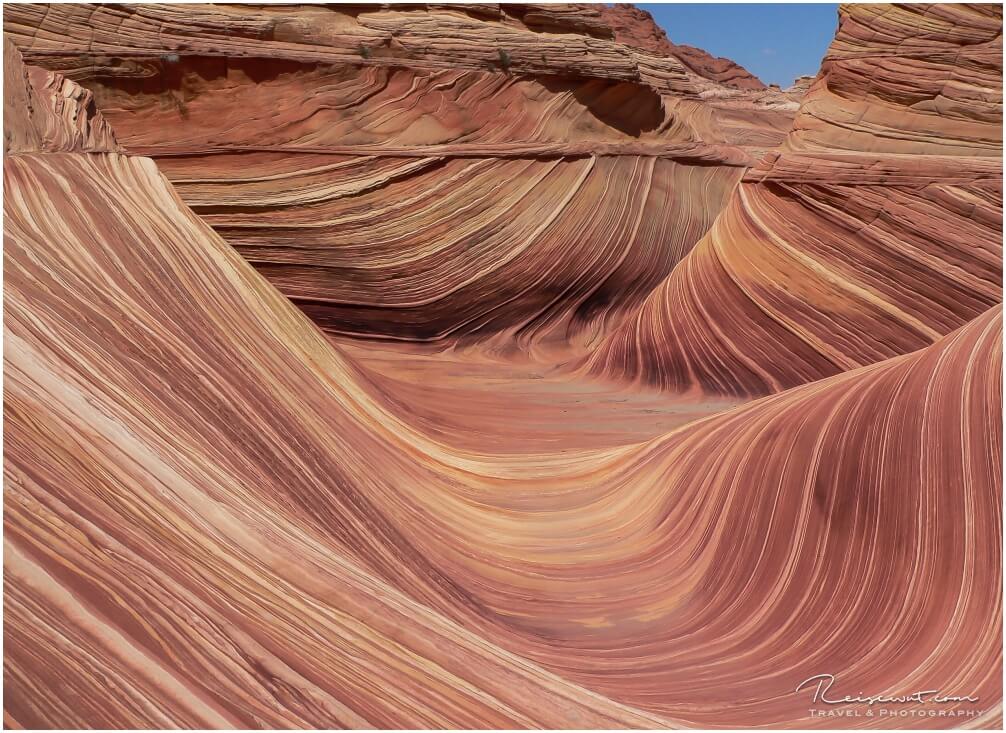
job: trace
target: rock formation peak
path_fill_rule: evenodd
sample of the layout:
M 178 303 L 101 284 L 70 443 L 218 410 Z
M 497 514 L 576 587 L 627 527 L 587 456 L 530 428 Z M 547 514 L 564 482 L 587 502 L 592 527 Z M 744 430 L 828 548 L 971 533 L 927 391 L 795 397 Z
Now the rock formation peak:
M 767 89 L 766 85 L 754 75 L 730 59 L 715 57 L 703 50 L 686 44 L 675 44 L 669 40 L 665 31 L 654 20 L 649 12 L 627 3 L 617 3 L 600 7 L 601 18 L 613 29 L 615 40 L 630 46 L 643 49 L 660 56 L 676 58 L 697 76 L 733 89 L 758 91 Z

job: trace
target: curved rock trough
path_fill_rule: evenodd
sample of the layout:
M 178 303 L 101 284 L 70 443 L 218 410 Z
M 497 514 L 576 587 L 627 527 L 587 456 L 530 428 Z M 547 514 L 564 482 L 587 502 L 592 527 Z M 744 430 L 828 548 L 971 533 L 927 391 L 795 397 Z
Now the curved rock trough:
M 4 390 L 4 724 L 11 728 L 994 728 L 1002 726 L 1002 12 L 991 5 L 844 6 L 819 74 L 783 93 L 732 63 L 673 43 L 634 7 L 428 4 L 299 6 L 5 5 Z M 894 695 L 934 689 L 956 699 L 877 705 L 847 703 L 840 718 L 818 715 L 803 679 L 833 674 L 836 695 Z

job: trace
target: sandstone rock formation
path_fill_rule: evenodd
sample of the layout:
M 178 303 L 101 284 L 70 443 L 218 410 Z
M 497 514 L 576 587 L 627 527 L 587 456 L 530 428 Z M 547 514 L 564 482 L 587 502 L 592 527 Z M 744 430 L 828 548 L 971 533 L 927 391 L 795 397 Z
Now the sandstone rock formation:
M 734 142 L 764 147 L 782 138 L 775 119 L 768 139 L 749 122 L 720 126 L 713 108 L 701 101 L 690 74 L 673 59 L 650 56 L 581 31 L 603 35 L 590 14 L 526 8 L 520 20 L 501 10 L 438 8 L 188 6 L 124 6 L 93 8 L 72 6 L 14 6 L 6 10 L 7 29 L 32 60 L 64 73 L 93 91 L 129 151 L 153 156 L 187 202 L 289 296 L 329 331 L 428 341 L 459 337 L 482 340 L 503 332 L 546 344 L 591 340 L 629 313 L 707 230 L 751 157 Z M 544 23 L 548 13 L 549 33 L 530 31 Z
M 790 87 L 784 90 L 787 94 L 791 95 L 795 101 L 801 101 L 817 78 L 813 75 L 805 75 L 797 78 Z
M 767 394 L 920 348 L 980 315 L 1002 299 L 1002 17 L 998 7 L 957 5 L 885 7 L 853 5 L 842 8 L 837 36 L 783 146 L 751 168 L 708 234 L 650 297 L 642 309 L 590 357 L 593 371 L 677 390 L 727 394 Z
M 630 4 L 617 3 L 600 7 L 601 18 L 613 28 L 615 40 L 626 45 L 643 49 L 657 55 L 674 57 L 696 74 L 704 78 L 734 89 L 758 91 L 768 89 L 762 81 L 745 69 L 729 59 L 714 57 L 701 49 L 689 45 L 673 44 L 667 37 L 666 32 L 655 23 L 650 13 Z
M 19 50 L 4 36 L 4 110 L 5 128 L 4 153 L 77 151 L 82 152 L 117 152 L 121 150 L 110 127 L 95 108 L 92 94 L 87 90 L 57 74 L 35 67 L 25 67 Z
M 726 139 L 753 149 L 756 155 L 781 143 L 790 128 L 804 90 L 796 86 L 785 91 L 768 87 L 745 69 L 728 59 L 714 57 L 702 50 L 690 46 L 671 43 L 649 13 L 632 5 L 619 3 L 599 8 L 602 18 L 612 27 L 616 41 L 660 56 L 677 59 L 688 70 L 691 81 L 704 101 L 706 110 L 715 117 L 717 126 Z M 714 139 L 707 131 L 707 139 Z
M 5 7 L 7 26 L 34 67 L 5 45 L 4 721 L 6 727 L 411 728 L 833 728 L 795 688 L 811 674 L 835 674 L 837 694 L 907 694 L 932 687 L 967 700 L 899 705 L 906 716 L 865 717 L 866 703 L 849 704 L 840 726 L 994 728 L 1002 725 L 1002 315 L 993 275 L 1001 275 L 1001 160 L 989 145 L 995 134 L 995 8 L 843 8 L 840 32 L 794 130 L 779 151 L 746 168 L 751 148 L 711 139 L 718 113 L 699 97 L 662 95 L 663 113 L 684 119 L 637 138 L 599 119 L 564 138 L 556 116 L 510 140 L 523 108 L 593 117 L 577 92 L 624 82 L 566 80 L 558 87 L 497 72 L 275 61 L 237 66 L 226 54 L 260 33 L 259 12 L 287 19 L 296 39 L 359 27 L 320 22 L 317 8 L 187 8 L 169 23 L 167 8 Z M 610 44 L 594 15 L 571 8 L 325 10 L 363 25 L 399 12 L 440 24 L 443 16 Z M 907 85 L 850 88 L 866 64 L 944 74 L 948 96 L 896 112 Z M 128 44 L 153 16 L 166 37 L 214 36 L 195 56 Z M 569 353 L 576 318 L 596 325 L 601 347 L 583 339 L 579 372 L 545 372 Z M 878 139 L 855 151 L 839 133 L 847 102 Z M 84 17 L 99 31 L 114 16 L 125 43 L 84 41 Z M 308 285 L 344 295 L 323 309 L 285 291 Z M 431 322 L 451 361 L 412 346 Z M 482 115 L 473 141 L 458 141 L 457 113 Z M 501 398 L 502 375 L 523 374 L 521 357 L 539 370 Z M 326 125 L 339 121 L 372 137 L 340 144 Z M 430 141 L 414 138 L 430 119 L 454 120 Z M 265 100 L 303 100 L 327 93 L 315 107 L 264 106 Z M 488 110 L 494 97 L 517 112 L 494 123 Z M 567 411 L 562 440 L 541 427 Z M 650 412 L 688 413 L 666 429 Z M 290 249 L 296 278 L 273 263 Z M 185 113 L 164 101 L 186 89 Z

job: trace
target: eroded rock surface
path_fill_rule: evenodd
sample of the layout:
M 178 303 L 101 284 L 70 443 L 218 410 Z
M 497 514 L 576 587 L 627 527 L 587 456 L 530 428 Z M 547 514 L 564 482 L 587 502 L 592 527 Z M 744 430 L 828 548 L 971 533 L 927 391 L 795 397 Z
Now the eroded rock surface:
M 744 68 L 729 59 L 716 57 L 694 46 L 671 43 L 666 32 L 655 23 L 650 13 L 630 4 L 617 3 L 600 7 L 601 18 L 613 28 L 615 41 L 646 50 L 657 55 L 674 57 L 696 74 L 704 78 L 734 89 L 758 91 L 768 89 L 763 82 Z
M 10 154 L 40 151 L 117 152 L 121 150 L 110 127 L 96 108 L 91 92 L 60 75 L 35 67 L 26 66 L 17 47 L 4 36 L 4 123 L 5 127 L 4 152 Z
M 106 45 L 60 54 L 60 34 L 117 18 L 123 40 L 146 21 L 99 8 L 54 8 L 29 32 L 36 9 L 4 7 L 21 39 L 46 46 L 39 60 L 74 76 L 25 65 L 5 46 L 4 353 L 4 726 L 9 728 L 831 728 L 794 689 L 813 670 L 834 674 L 840 695 L 936 687 L 981 701 L 899 706 L 926 727 L 1002 727 L 1002 421 L 1001 158 L 989 151 L 997 132 L 993 8 L 843 8 L 840 34 L 787 143 L 749 168 L 751 147 L 710 140 L 717 112 L 700 97 L 661 95 L 663 112 L 682 120 L 641 135 L 599 121 L 576 94 L 583 82 L 633 97 L 645 83 L 565 80 L 558 88 L 497 72 L 234 59 L 208 55 L 216 43 L 248 47 L 263 26 L 247 9 L 196 8 L 163 21 L 168 36 L 216 38 L 194 56 Z M 375 12 L 445 13 L 526 33 L 574 32 L 610 44 L 595 16 L 574 8 L 473 6 Z M 403 348 L 448 322 L 496 348 L 433 355 Z M 891 89 L 850 81 L 924 42 L 943 49 L 938 73 L 919 49 Z M 603 336 L 579 373 L 544 371 L 569 350 L 578 317 Z M 944 75 L 946 95 L 895 113 L 922 71 Z M 906 720 L 854 702 L 845 721 L 899 729 Z M 427 122 L 480 113 L 472 141 Z M 529 113 L 494 123 L 487 111 L 494 93 Z M 843 104 L 863 111 L 854 150 L 841 130 Z M 299 39 L 332 28 L 286 7 Z M 317 324 L 385 341 L 332 339 Z M 506 137 L 536 110 L 548 124 Z M 286 290 L 317 286 L 319 309 Z M 501 353 L 539 358 L 513 370 Z M 326 94 L 298 115 L 285 105 Z M 588 125 L 563 128 L 557 109 Z M 344 145 L 325 129 L 343 119 Z M 185 89 L 184 109 L 165 101 Z
M 595 7 L 289 6 L 132 6 L 69 6 L 13 6 L 6 10 L 7 28 L 31 60 L 71 76 L 92 91 L 129 151 L 153 156 L 189 205 L 330 333 L 440 342 L 458 339 L 522 344 L 521 349 L 577 349 L 610 329 L 636 307 L 705 233 L 753 156 L 782 139 L 789 116 L 723 113 L 702 99 L 696 76 L 675 60 L 617 44 Z
M 841 8 L 839 31 L 783 145 L 751 168 L 708 234 L 650 297 L 645 306 L 591 357 L 592 370 L 675 390 L 733 394 L 767 394 L 923 347 L 1002 301 L 1001 9 L 990 6 L 911 6 L 887 8 L 854 5 Z

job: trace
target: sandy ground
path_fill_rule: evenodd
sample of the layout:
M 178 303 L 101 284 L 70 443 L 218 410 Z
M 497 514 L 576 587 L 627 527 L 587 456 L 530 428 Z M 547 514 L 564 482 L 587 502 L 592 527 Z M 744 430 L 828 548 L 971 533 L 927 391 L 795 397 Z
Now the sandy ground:
M 506 361 L 476 352 L 423 353 L 412 345 L 333 338 L 336 345 L 364 368 L 401 415 L 430 436 L 456 448 L 488 454 L 530 453 L 613 447 L 646 441 L 699 419 L 730 409 L 745 400 L 717 400 L 634 389 L 563 372 L 551 365 Z

